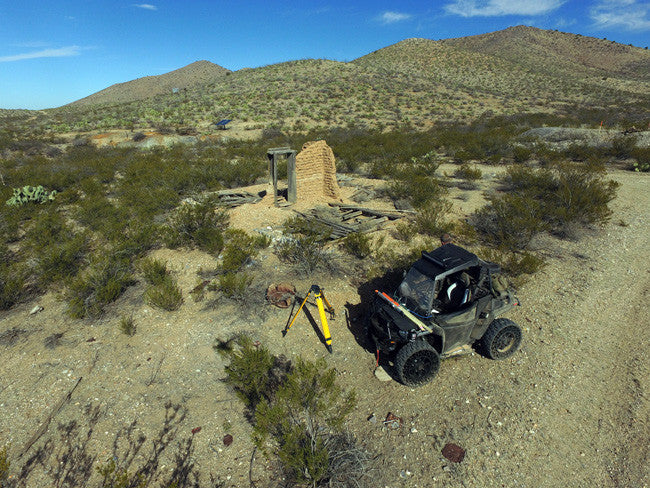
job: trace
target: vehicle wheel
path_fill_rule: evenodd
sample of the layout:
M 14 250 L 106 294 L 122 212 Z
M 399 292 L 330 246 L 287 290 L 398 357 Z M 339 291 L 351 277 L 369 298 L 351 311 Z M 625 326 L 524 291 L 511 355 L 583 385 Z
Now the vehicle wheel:
M 440 359 L 436 350 L 427 342 L 423 340 L 410 342 L 400 349 L 396 356 L 395 365 L 396 372 L 399 379 L 403 384 L 410 386 L 417 386 L 426 383 L 437 375 L 440 365 Z
M 488 327 L 480 342 L 481 349 L 484 355 L 492 359 L 498 360 L 505 359 L 513 355 L 518 349 L 521 343 L 522 337 L 522 332 L 520 327 L 514 322 L 508 319 L 495 319 Z

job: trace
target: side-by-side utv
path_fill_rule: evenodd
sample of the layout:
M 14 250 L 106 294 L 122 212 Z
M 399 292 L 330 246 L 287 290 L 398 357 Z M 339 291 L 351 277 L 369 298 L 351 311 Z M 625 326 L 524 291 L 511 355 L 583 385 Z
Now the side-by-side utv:
M 441 359 L 467 351 L 473 343 L 487 357 L 494 359 L 504 359 L 511 356 L 520 346 L 522 335 L 520 327 L 511 320 L 499 317 L 520 303 L 502 275 L 498 265 L 481 260 L 474 254 L 450 242 L 430 252 L 423 252 L 421 258 L 413 264 L 396 291 L 391 294 L 377 290 L 367 324 L 368 332 L 378 352 L 391 355 L 396 376 L 404 385 L 415 386 L 429 382 L 438 372 Z

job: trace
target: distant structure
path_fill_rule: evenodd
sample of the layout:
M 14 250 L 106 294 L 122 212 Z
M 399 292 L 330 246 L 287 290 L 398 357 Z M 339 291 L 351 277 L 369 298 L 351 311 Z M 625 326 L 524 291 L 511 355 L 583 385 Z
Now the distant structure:
M 233 120 L 229 119 L 223 119 L 216 123 L 216 126 L 218 130 L 226 130 L 227 128 L 227 124 L 231 122 Z

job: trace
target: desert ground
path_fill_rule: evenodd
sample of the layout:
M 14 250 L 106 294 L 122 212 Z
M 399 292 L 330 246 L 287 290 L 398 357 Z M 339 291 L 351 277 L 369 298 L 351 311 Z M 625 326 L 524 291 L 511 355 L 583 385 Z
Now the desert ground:
M 245 331 L 275 354 L 312 359 L 323 357 L 336 370 L 342 387 L 357 391 L 358 405 L 346 426 L 373 457 L 370 476 L 375 487 L 646 487 L 650 473 L 649 324 L 650 175 L 612 169 L 609 176 L 621 184 L 607 227 L 585 231 L 576 241 L 543 236 L 534 242 L 548 265 L 516 290 L 522 306 L 507 314 L 525 330 L 521 350 L 506 362 L 491 361 L 476 353 L 444 361 L 435 381 L 415 389 L 375 377 L 375 356 L 365 348 L 360 333 L 368 286 L 353 266 L 340 266 L 338 272 L 304 278 L 291 274 L 269 249 L 261 253 L 252 267 L 262 273 L 265 284 L 289 280 L 303 294 L 313 282 L 323 287 L 338 316 L 330 323 L 334 353 L 330 355 L 303 314 L 285 337 L 281 336 L 290 312 L 266 304 L 262 287 L 246 309 L 213 296 L 195 302 L 189 294 L 202 273 L 215 267 L 215 257 L 195 250 L 154 250 L 153 257 L 166 260 L 184 292 L 185 302 L 178 312 L 159 311 L 143 303 L 143 283 L 132 287 L 98 320 L 69 320 L 55 290 L 0 314 L 0 445 L 9 444 L 10 482 L 27 487 L 92 486 L 102 480 L 94 465 L 114 462 L 132 471 L 146 462 L 164 472 L 180 469 L 199 474 L 201 486 L 277 486 L 271 463 L 254 450 L 242 404 L 223 382 L 225 360 L 213 350 L 214 341 Z M 232 227 L 273 230 L 292 212 L 291 208 L 277 209 L 263 203 L 233 209 Z M 480 190 L 494 181 L 486 169 L 479 190 L 456 193 L 454 212 L 460 218 L 481 202 Z M 452 464 L 440 451 L 450 441 L 466 450 L 464 461 Z M 124 315 L 132 315 L 138 330 L 132 338 L 120 332 L 117 324 Z M 383 422 L 389 412 L 403 420 L 400 428 L 390 430 Z

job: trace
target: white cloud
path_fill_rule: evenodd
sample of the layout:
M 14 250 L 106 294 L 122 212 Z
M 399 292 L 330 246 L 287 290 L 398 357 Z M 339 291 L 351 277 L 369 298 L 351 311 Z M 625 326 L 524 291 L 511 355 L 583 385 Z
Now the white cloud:
M 150 4 L 135 4 L 132 6 L 137 7 L 143 9 L 155 11 L 156 10 L 158 10 L 158 7 L 154 5 Z
M 68 46 L 56 49 L 46 49 L 32 52 L 0 57 L 0 62 L 7 62 L 24 60 L 29 59 L 59 57 L 65 57 L 76 56 L 80 54 L 80 46 Z
M 390 24 L 404 21 L 409 19 L 413 16 L 410 14 L 403 13 L 391 11 L 386 11 L 377 18 L 383 24 Z
M 492 16 L 515 15 L 540 15 L 548 13 L 560 7 L 567 0 L 454 0 L 443 8 L 449 13 L 467 17 L 483 16 L 487 17 Z
M 638 2 L 635 0 L 600 0 L 590 11 L 590 16 L 597 28 L 620 28 L 639 31 L 646 30 L 650 30 L 650 2 Z

